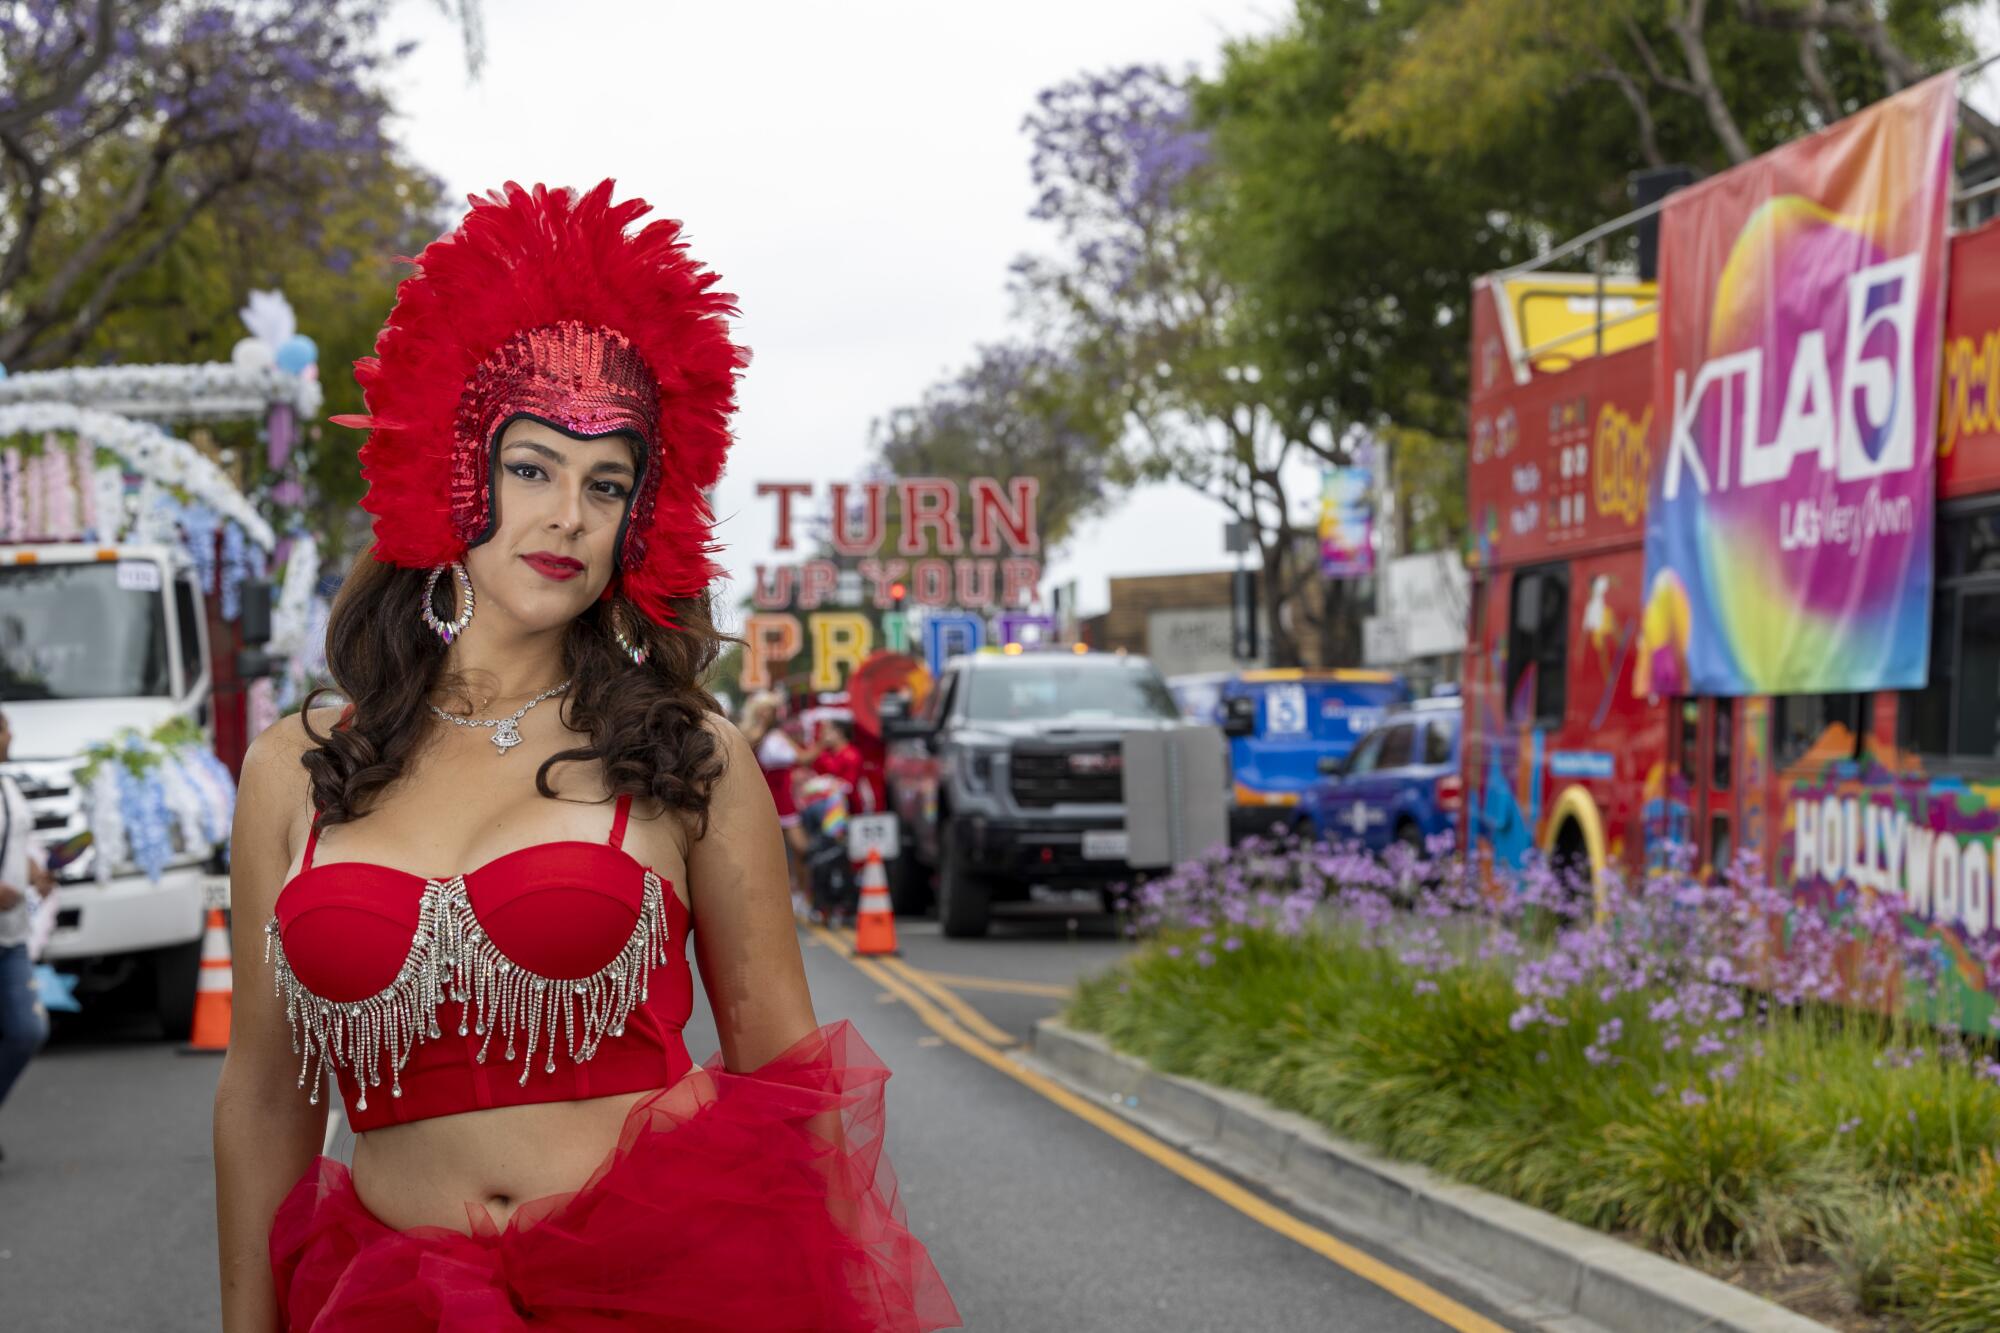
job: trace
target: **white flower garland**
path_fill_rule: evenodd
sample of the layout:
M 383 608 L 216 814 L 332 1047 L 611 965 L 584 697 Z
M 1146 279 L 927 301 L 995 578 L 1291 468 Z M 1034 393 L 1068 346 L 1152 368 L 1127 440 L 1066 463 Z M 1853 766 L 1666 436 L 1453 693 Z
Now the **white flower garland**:
M 281 587 L 273 615 L 271 650 L 295 659 L 304 649 L 314 593 L 319 578 L 320 560 L 316 544 L 308 534 L 296 533 L 291 538 Z
M 173 732 L 187 723 L 176 719 L 149 737 L 129 728 L 90 750 L 80 773 L 87 774 L 86 819 L 92 834 L 94 876 L 102 883 L 134 867 L 156 881 L 173 855 L 205 857 L 228 839 L 236 792 L 233 778 L 203 740 Z M 172 845 L 177 832 L 180 847 Z
M 316 417 L 324 400 L 319 382 L 269 366 L 249 368 L 225 361 L 185 365 L 172 364 L 66 368 L 12 373 L 0 379 L 0 406 L 54 400 L 135 417 L 166 417 L 178 420 L 240 418 L 275 404 L 289 405 L 302 421 Z
M 266 519 L 250 504 L 220 467 L 189 443 L 168 434 L 156 426 L 106 411 L 60 401 L 0 402 L 0 439 L 17 434 L 39 435 L 50 431 L 71 432 L 112 453 L 145 479 L 184 493 L 239 525 L 252 542 L 268 552 L 275 543 L 275 535 Z M 100 516 L 123 510 L 122 495 L 114 502 L 102 470 L 95 479 L 95 506 Z M 30 376 L 0 378 L 2 390 Z M 144 514 L 151 508 L 143 494 L 139 513 Z M 35 372 L 39 375 L 54 375 L 66 372 Z
M 207 835 L 208 812 L 203 808 L 202 795 L 189 780 L 177 756 L 170 753 L 165 755 L 151 776 L 158 783 L 166 810 L 180 832 L 182 846 L 189 854 L 206 858 L 211 853 L 212 847 Z
M 89 822 L 92 838 L 94 879 L 101 884 L 109 882 L 121 865 L 129 861 L 130 853 L 125 834 L 116 764 L 105 763 L 98 766 L 89 786 Z

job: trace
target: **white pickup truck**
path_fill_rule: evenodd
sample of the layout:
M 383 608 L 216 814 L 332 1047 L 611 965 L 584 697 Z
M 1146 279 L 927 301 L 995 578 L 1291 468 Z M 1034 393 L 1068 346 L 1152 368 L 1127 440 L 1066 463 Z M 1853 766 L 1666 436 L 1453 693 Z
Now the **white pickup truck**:
M 86 792 L 76 777 L 87 749 L 132 728 L 148 733 L 174 717 L 192 718 L 211 737 L 212 657 L 201 589 L 187 555 L 167 545 L 0 544 L 0 696 L 15 737 L 7 769 L 20 782 L 33 815 L 36 841 L 45 848 L 84 846 L 59 871 L 58 918 L 45 960 L 77 978 L 77 997 L 86 1005 L 118 999 L 157 1013 L 169 1038 L 184 1037 L 191 1022 L 206 902 L 226 894 L 225 853 L 186 849 L 177 829 L 169 829 L 173 855 L 157 880 L 127 861 L 111 866 L 107 877 L 87 843 Z

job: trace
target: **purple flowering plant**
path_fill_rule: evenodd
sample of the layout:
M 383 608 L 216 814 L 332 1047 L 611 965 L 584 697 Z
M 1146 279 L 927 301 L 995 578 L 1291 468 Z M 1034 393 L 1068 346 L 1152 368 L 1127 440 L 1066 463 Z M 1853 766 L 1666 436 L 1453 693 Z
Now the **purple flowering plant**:
M 1640 877 L 1612 873 L 1593 886 L 1536 861 L 1507 876 L 1479 876 L 1443 842 L 1384 858 L 1328 842 L 1257 839 L 1203 855 L 1131 890 L 1128 928 L 1143 945 L 1112 978 L 1083 985 L 1070 1018 L 1168 1070 L 1236 1085 L 1318 1119 L 1335 1132 L 1588 1224 L 1630 1231 L 1683 1256 L 1761 1254 L 1781 1259 L 1852 1244 L 1863 1219 L 1915 1191 L 1970 1173 L 2000 1141 L 2000 1065 L 1985 1024 L 1974 1034 L 1937 1026 L 1936 1013 L 1879 1001 L 1942 993 L 1936 946 L 1900 930 L 1898 901 L 1875 895 L 1830 912 L 1795 902 L 1747 857 L 1706 875 L 1680 850 Z

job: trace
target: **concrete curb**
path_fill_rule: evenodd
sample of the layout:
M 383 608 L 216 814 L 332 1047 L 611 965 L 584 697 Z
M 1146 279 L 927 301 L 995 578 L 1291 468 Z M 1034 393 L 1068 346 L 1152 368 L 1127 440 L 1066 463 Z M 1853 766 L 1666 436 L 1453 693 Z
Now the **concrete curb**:
M 1314 1204 L 1337 1215 L 1351 1216 L 1443 1257 L 1449 1267 L 1475 1270 L 1544 1304 L 1613 1333 L 1831 1333 L 1826 1326 L 1687 1267 L 1588 1228 L 1333 1138 L 1311 1121 L 1252 1096 L 1161 1073 L 1100 1039 L 1051 1019 L 1037 1023 L 1031 1048 L 1038 1061 L 1085 1092 L 1165 1122 L 1198 1146 L 1213 1147 Z

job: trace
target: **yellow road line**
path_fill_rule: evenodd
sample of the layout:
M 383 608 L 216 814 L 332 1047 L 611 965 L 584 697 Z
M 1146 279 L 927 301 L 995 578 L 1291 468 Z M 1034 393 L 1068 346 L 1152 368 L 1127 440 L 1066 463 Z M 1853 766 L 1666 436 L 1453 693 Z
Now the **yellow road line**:
M 884 966 L 929 997 L 982 1040 L 1000 1048 L 1018 1045 L 1018 1039 L 992 1023 L 960 997 L 926 979 L 926 975 L 894 956 L 876 956 L 866 960 Z M 854 952 L 852 934 L 845 930 L 831 932 L 814 925 L 814 932 L 824 935 L 829 945 L 850 961 L 862 961 Z
M 1328 1259 L 1459 1333 L 1506 1333 L 1501 1326 L 1407 1274 L 1272 1205 L 1226 1177 L 1058 1083 L 1012 1059 L 970 1034 L 930 999 L 876 959 L 854 955 L 844 942 L 815 924 L 809 929 L 869 978 L 907 1004 L 925 1025 L 946 1041 L 1082 1119 L 1253 1220 Z
M 869 960 L 881 965 L 921 991 L 945 1010 L 975 1036 L 995 1047 L 1017 1046 L 1018 1039 L 988 1020 L 965 1000 L 899 959 L 891 957 L 880 957 Z
M 1057 984 L 965 975 L 919 969 L 925 977 L 955 990 L 969 990 L 1023 995 L 1067 1000 L 1073 993 L 1073 988 Z

